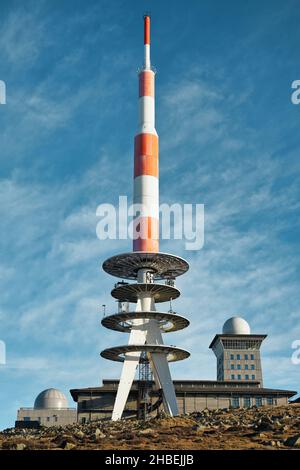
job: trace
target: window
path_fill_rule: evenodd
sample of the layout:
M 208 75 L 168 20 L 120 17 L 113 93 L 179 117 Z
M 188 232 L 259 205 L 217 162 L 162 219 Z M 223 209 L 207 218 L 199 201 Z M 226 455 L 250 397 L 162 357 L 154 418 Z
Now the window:
M 245 376 L 245 380 L 249 380 L 249 375 L 247 373 Z
M 255 375 L 252 375 L 251 378 L 253 380 L 255 380 Z
M 251 401 L 250 397 L 244 397 L 244 407 L 250 407 L 251 405 Z
M 233 360 L 234 360 L 234 354 L 230 354 L 230 359 Z
M 273 397 L 268 397 L 266 398 L 267 404 L 268 405 L 273 405 Z
M 81 407 L 82 409 L 86 409 L 87 401 L 88 400 L 83 400 L 81 403 Z
M 57 422 L 58 421 L 58 417 L 55 415 L 53 415 L 54 421 Z
M 23 421 L 29 421 L 32 419 L 29 417 L 25 417 L 24 416 Z
M 248 354 L 245 354 L 244 357 L 245 360 L 248 360 Z
M 262 406 L 262 398 L 260 397 L 256 397 L 255 402 L 256 406 L 258 407 Z
M 260 346 L 261 342 L 260 340 L 244 340 L 246 339 L 238 340 L 230 340 L 225 339 L 222 341 L 224 348 L 224 349 L 231 350 L 235 349 L 236 350 L 258 350 Z
M 233 374 L 231 374 L 231 380 L 234 380 L 235 379 L 235 375 Z
M 234 408 L 238 408 L 240 406 L 239 397 L 232 397 L 231 402 L 231 406 Z
M 237 354 L 237 360 L 240 360 L 240 354 Z
M 240 370 L 241 370 L 241 365 L 239 364 L 237 364 L 237 369 Z
M 245 370 L 248 370 L 249 369 L 248 364 L 245 364 Z
M 239 373 L 237 376 L 238 381 L 239 380 L 241 380 L 241 375 Z
M 255 370 L 255 365 L 253 363 L 251 366 L 251 370 Z
M 251 354 L 250 356 L 251 360 L 254 360 L 254 354 Z
M 50 420 L 50 417 L 47 417 L 47 422 L 51 421 Z
M 82 417 L 81 422 L 83 424 L 87 423 L 86 422 L 86 418 L 84 417 Z
M 231 364 L 231 370 L 234 370 L 234 364 Z

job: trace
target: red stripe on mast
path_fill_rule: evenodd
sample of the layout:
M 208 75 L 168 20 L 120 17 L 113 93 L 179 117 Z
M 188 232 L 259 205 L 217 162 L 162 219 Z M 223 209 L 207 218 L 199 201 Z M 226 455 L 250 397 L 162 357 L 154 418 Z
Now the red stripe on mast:
M 145 17 L 144 15 L 144 44 L 146 44 L 150 45 L 150 16 L 146 15 Z

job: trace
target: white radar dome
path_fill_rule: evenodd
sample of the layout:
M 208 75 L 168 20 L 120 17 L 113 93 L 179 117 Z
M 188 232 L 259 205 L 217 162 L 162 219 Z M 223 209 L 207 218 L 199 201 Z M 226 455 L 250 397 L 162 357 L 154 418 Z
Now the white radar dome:
M 250 327 L 247 321 L 244 319 L 240 317 L 231 317 L 224 323 L 223 328 L 223 334 L 240 335 L 249 335 L 251 331 L 250 332 Z

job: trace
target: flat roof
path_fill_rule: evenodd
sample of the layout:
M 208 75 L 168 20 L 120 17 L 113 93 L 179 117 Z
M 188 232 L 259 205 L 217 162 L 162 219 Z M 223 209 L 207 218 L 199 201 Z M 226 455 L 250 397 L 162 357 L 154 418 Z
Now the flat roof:
M 204 384 L 204 385 L 209 384 L 233 384 L 231 385 L 237 384 L 242 385 L 255 384 L 259 385 L 261 381 L 250 381 L 242 380 L 244 381 L 236 380 L 226 380 L 222 381 L 214 380 L 209 380 L 203 379 L 205 380 L 198 379 L 200 380 L 190 379 L 184 379 L 180 380 L 174 379 L 173 382 L 176 385 L 188 383 L 186 384 L 195 384 L 199 385 Z M 103 384 L 119 384 L 119 379 L 103 379 Z M 135 380 L 134 379 L 133 384 L 138 384 L 139 380 Z M 153 385 L 156 382 L 152 381 Z
M 245 381 L 230 381 L 188 380 L 174 380 L 175 391 L 178 393 L 191 393 L 200 395 L 215 394 L 227 394 L 234 395 L 238 394 L 253 395 L 281 395 L 291 397 L 297 394 L 296 391 L 276 389 L 266 388 L 259 387 L 259 382 Z M 117 391 L 118 380 L 103 380 L 103 386 L 97 387 L 92 387 L 77 389 L 71 389 L 70 392 L 73 399 L 76 403 L 78 400 L 78 396 L 86 394 L 92 395 L 96 395 L 108 393 L 113 393 Z M 138 381 L 134 381 L 132 391 L 137 392 Z M 201 387 L 201 383 L 206 386 Z M 114 385 L 113 388 L 108 385 Z
M 209 346 L 209 348 L 212 348 L 215 342 L 220 338 L 237 339 L 244 339 L 242 338 L 249 339 L 260 339 L 262 340 L 266 338 L 267 336 L 267 334 L 222 334 L 216 334 Z

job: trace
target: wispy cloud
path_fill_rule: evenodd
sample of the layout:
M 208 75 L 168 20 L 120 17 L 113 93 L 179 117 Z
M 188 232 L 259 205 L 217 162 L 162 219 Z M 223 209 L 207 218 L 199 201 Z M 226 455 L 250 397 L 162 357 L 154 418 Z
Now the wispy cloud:
M 3 20 L 0 35 L 0 46 L 2 53 L 2 57 L 10 62 L 14 67 L 21 68 L 25 66 L 27 67 L 33 64 L 39 57 L 40 52 L 45 43 L 45 21 L 38 18 L 36 5 L 33 11 L 29 12 L 26 8 L 18 8 L 10 11 L 9 15 Z

